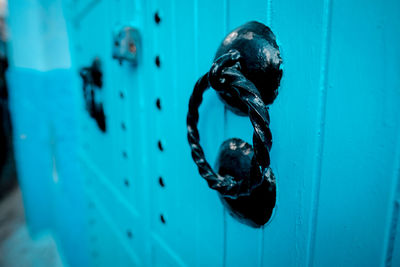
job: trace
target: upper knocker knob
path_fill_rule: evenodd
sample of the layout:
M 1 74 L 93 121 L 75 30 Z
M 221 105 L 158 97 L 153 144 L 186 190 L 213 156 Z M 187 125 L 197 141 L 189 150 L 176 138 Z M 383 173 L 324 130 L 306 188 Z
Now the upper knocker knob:
M 237 28 L 226 36 L 217 51 L 214 61 L 231 50 L 237 50 L 241 55 L 239 59 L 241 70 L 244 76 L 254 84 L 258 90 L 264 103 L 267 105 L 272 104 L 278 93 L 278 89 L 282 75 L 281 65 L 282 61 L 276 39 L 270 28 L 256 21 L 251 21 Z M 224 90 L 217 90 L 220 88 L 215 88 L 218 92 L 224 103 L 234 112 L 239 115 L 247 115 L 248 111 L 248 107 L 228 93 Z

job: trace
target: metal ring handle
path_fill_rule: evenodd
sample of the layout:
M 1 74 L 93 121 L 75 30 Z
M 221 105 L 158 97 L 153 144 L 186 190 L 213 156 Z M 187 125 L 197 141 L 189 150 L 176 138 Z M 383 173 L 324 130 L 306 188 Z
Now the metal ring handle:
M 231 50 L 217 59 L 208 73 L 204 74 L 197 82 L 190 98 L 187 119 L 188 139 L 191 149 L 193 159 L 197 166 L 200 174 L 208 183 L 209 187 L 217 191 L 224 197 L 235 199 L 242 196 L 248 196 L 252 191 L 256 187 L 263 181 L 264 175 L 273 176 L 272 172 L 267 170 L 269 166 L 270 162 L 269 152 L 272 144 L 272 135 L 269 126 L 270 121 L 269 117 L 268 108 L 264 103 L 257 89 L 252 82 L 247 79 L 240 71 L 241 67 L 240 62 L 241 56 L 237 50 Z M 254 160 L 252 160 L 252 169 L 256 170 L 259 174 L 256 182 L 252 181 L 241 180 L 231 176 L 221 176 L 212 169 L 205 157 L 204 152 L 200 144 L 199 132 L 197 128 L 199 117 L 198 109 L 202 102 L 203 93 L 210 87 L 217 91 L 223 91 L 229 93 L 232 97 L 246 105 L 248 109 L 248 115 L 254 128 L 253 138 L 254 150 Z M 268 179 L 273 177 L 265 177 Z

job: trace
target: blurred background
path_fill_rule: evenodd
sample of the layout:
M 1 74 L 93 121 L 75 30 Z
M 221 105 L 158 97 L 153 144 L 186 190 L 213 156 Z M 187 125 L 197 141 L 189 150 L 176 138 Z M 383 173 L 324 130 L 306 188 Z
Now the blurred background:
M 147 0 L 0 0 L 0 267 L 17 266 L 287 266 L 400 266 L 400 1 L 310 0 L 295 2 L 288 0 Z M 277 198 L 273 216 L 265 226 L 255 229 L 241 223 L 232 217 L 217 195 L 201 177 L 192 159 L 187 139 L 186 117 L 189 99 L 197 79 L 210 69 L 217 49 L 224 37 L 236 27 L 254 19 L 270 27 L 276 36 L 283 61 L 283 75 L 277 99 L 270 107 L 272 137 L 271 166 L 277 180 Z M 220 145 L 228 138 L 238 137 L 252 144 L 253 128 L 248 117 L 238 116 L 228 109 L 213 90 L 207 90 L 200 110 L 199 131 L 206 158 L 214 166 Z

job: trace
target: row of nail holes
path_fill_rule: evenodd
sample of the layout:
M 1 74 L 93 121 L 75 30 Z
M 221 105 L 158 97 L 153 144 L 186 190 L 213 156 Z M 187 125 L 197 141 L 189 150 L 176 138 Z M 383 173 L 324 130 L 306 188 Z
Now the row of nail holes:
M 161 22 L 161 18 L 158 12 L 155 12 L 154 16 L 154 20 L 157 25 L 159 25 Z M 155 60 L 155 64 L 157 68 L 161 68 L 161 63 L 160 56 L 158 55 L 156 55 Z M 161 111 L 162 110 L 160 97 L 159 99 L 158 97 L 156 100 L 156 106 L 159 111 Z M 160 152 L 163 152 L 164 148 L 162 143 L 160 139 L 159 141 L 158 139 L 157 146 Z M 159 186 L 160 185 L 163 189 L 165 186 L 165 184 L 161 175 L 158 179 Z M 165 224 L 166 222 L 165 218 L 163 214 L 160 214 L 160 219 L 161 223 Z
M 128 239 L 132 239 L 133 237 L 132 231 L 129 229 L 126 230 L 126 234 L 128 238 Z M 126 176 L 123 181 L 125 187 L 128 188 L 129 188 L 130 184 L 129 180 Z M 124 121 L 121 122 L 121 123 L 121 129 L 124 133 L 127 129 L 126 125 Z M 126 151 L 124 149 L 122 152 L 122 156 L 125 161 L 128 157 L 128 155 Z M 120 95 L 120 99 L 123 100 L 124 98 L 125 97 L 123 92 L 121 90 L 119 94 Z

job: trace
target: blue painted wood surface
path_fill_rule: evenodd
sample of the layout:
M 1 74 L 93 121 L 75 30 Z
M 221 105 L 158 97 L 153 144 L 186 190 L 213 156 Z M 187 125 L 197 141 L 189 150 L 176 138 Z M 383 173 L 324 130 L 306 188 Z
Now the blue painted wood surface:
M 50 229 L 58 239 L 65 259 L 72 266 L 396 266 L 400 266 L 399 186 L 400 168 L 400 52 L 400 4 L 392 0 L 359 2 L 336 0 L 306 1 L 270 0 L 184 1 L 180 0 L 120 1 L 93 0 L 37 1 L 28 2 L 15 0 L 10 3 L 11 65 L 9 76 L 18 165 L 28 220 L 34 233 Z M 270 109 L 273 144 L 271 154 L 271 165 L 277 177 L 277 207 L 271 220 L 263 229 L 254 229 L 236 222 L 224 209 L 216 193 L 209 189 L 193 164 L 186 138 L 186 115 L 189 96 L 197 79 L 210 68 L 218 45 L 230 30 L 250 20 L 257 20 L 271 27 L 277 37 L 284 63 L 284 73 L 278 97 Z M 201 106 L 199 127 L 202 145 L 209 161 L 214 163 L 220 143 L 230 137 L 239 137 L 251 143 L 252 128 L 248 118 L 236 116 L 225 108 L 214 92 L 208 91 Z M 102 133 L 84 109 L 79 69 L 90 64 L 96 56 L 103 61 L 104 79 L 102 95 L 107 121 L 107 133 Z M 138 68 L 112 60 L 112 33 L 122 25 L 130 25 L 140 29 L 142 40 Z M 21 11 L 27 17 L 25 21 L 15 19 Z M 32 54 L 22 49 L 29 41 Z M 156 12 L 161 19 L 160 24 L 153 21 Z M 156 55 L 161 60 L 160 68 L 155 65 Z M 162 109 L 155 106 L 158 98 Z M 163 151 L 158 148 L 158 142 L 162 143 Z M 30 26 L 30 35 L 24 30 Z

